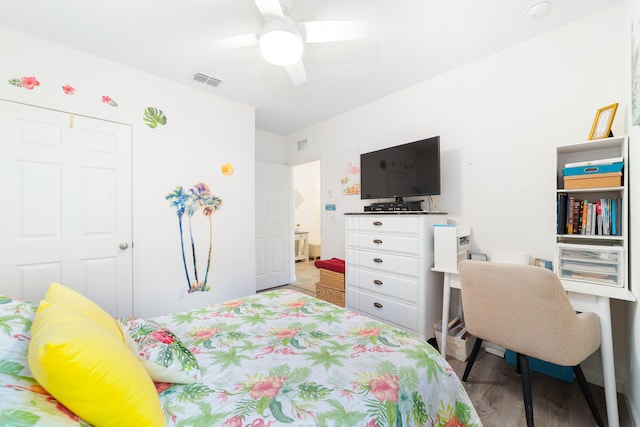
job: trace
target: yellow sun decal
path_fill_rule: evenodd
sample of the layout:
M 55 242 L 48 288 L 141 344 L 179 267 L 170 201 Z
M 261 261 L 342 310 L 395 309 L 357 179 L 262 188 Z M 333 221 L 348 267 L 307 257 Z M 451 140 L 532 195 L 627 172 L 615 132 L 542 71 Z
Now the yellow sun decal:
M 223 175 L 227 176 L 231 176 L 234 172 L 233 164 L 232 166 L 230 163 L 226 163 L 221 167 L 221 171 Z

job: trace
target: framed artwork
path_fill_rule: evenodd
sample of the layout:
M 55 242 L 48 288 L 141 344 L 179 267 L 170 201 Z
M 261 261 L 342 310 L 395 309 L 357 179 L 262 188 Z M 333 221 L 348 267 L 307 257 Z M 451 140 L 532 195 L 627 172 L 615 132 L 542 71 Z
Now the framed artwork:
M 340 180 L 342 188 L 342 195 L 348 196 L 349 195 L 360 195 L 360 157 L 359 150 L 355 149 L 351 150 L 343 151 L 341 154 L 341 165 L 345 168 Z
M 602 108 L 597 111 L 588 139 L 591 140 L 605 138 L 610 136 L 611 127 L 618 107 L 618 103 L 616 103 Z

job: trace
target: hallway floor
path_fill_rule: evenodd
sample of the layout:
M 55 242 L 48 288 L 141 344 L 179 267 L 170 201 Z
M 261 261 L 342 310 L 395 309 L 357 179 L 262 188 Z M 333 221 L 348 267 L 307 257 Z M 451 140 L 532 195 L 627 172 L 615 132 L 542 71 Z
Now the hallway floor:
M 314 265 L 314 261 L 301 261 L 295 263 L 295 267 L 296 281 L 289 285 L 285 285 L 284 288 L 291 288 L 312 296 L 316 297 L 315 285 L 319 280 L 319 270 Z

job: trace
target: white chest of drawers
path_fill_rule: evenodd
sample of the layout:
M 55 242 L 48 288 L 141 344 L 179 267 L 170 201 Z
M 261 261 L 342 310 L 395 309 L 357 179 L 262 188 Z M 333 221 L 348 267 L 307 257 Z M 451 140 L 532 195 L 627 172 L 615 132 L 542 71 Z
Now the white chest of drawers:
M 442 278 L 440 273 L 430 271 L 433 264 L 433 225 L 447 222 L 447 215 L 421 212 L 394 212 L 386 214 L 347 214 L 345 218 L 346 264 L 346 303 L 348 308 L 366 315 L 402 328 L 425 339 L 434 338 L 433 325 L 441 318 L 442 290 Z

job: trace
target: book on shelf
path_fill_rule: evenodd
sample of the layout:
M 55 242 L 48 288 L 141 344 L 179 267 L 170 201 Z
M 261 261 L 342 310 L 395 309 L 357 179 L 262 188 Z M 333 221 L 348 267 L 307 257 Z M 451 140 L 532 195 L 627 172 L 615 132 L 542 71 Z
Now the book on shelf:
M 567 194 L 562 194 L 562 193 L 558 195 L 557 208 L 557 234 L 567 234 L 567 201 L 568 197 Z
M 601 198 L 596 200 L 580 199 L 560 193 L 557 199 L 557 234 L 564 235 L 578 235 L 592 236 L 596 235 L 605 236 L 622 236 L 622 198 Z
M 588 161 L 583 161 L 568 163 L 565 164 L 565 168 L 569 168 L 589 166 L 603 165 L 623 162 L 623 157 L 615 157 L 613 158 L 609 158 L 592 160 Z
M 573 215 L 574 207 L 574 200 L 573 196 L 570 196 L 567 200 L 568 205 L 567 210 L 567 234 L 573 234 L 573 226 L 574 226 L 573 222 L 574 214 Z
M 581 215 L 580 209 L 581 201 L 579 200 L 574 199 L 573 202 L 573 234 L 581 234 L 581 229 L 582 223 L 580 215 Z

